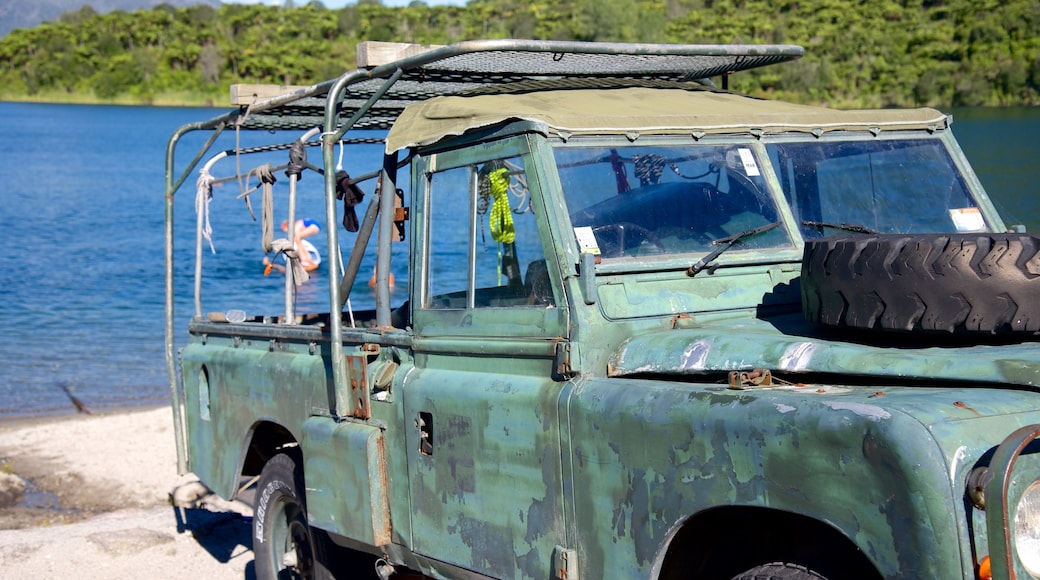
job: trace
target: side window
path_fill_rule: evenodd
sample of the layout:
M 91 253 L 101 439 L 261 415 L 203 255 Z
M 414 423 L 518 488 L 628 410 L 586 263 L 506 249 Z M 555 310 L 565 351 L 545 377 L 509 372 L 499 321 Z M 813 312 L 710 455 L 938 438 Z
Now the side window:
M 507 307 L 551 307 L 555 305 L 534 213 L 531 209 L 530 198 L 523 161 L 520 157 L 511 157 L 436 172 L 430 176 L 428 267 L 425 309 L 444 309 Z

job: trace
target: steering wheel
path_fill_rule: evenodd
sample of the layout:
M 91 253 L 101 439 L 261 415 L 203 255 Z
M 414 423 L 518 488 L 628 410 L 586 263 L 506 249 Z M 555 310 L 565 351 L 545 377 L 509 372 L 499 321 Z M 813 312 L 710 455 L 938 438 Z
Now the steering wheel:
M 617 222 L 594 227 L 593 232 L 600 247 L 601 254 L 605 257 L 617 257 L 626 255 L 626 250 L 641 246 L 647 241 L 660 252 L 664 252 L 664 248 L 654 233 L 642 226 L 629 222 Z
M 739 171 L 733 170 L 726 172 L 731 184 L 729 194 L 732 203 L 738 203 L 737 193 L 739 192 L 734 191 L 734 187 L 744 190 L 746 193 L 739 207 L 731 208 L 755 212 L 765 216 L 767 220 L 775 221 L 775 215 L 767 216 L 766 213 L 775 214 L 772 209 L 772 205 L 768 197 L 754 181 Z M 746 203 L 753 200 L 756 205 L 755 207 L 748 207 Z

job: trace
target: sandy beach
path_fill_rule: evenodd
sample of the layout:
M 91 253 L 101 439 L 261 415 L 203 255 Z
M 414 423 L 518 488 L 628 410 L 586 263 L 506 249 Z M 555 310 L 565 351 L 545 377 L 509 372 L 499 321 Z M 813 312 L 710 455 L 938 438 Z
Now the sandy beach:
M 79 415 L 0 423 L 0 476 L 10 489 L 24 483 L 25 495 L 12 505 L 0 508 L 0 567 L 4 577 L 93 578 L 237 579 L 253 577 L 248 505 L 225 502 L 205 492 L 192 475 L 177 475 L 171 409 L 167 408 L 102 415 Z

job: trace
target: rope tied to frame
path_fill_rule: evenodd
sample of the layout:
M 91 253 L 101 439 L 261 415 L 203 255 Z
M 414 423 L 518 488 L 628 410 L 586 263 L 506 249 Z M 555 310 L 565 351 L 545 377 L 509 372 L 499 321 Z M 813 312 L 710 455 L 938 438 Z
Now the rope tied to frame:
M 298 181 L 302 179 L 302 174 L 307 165 L 306 145 L 300 140 L 292 141 L 289 151 L 289 162 L 284 174 L 290 177 L 296 175 Z
M 273 213 L 274 209 L 273 194 L 273 185 L 276 181 L 271 164 L 264 164 L 252 170 L 257 176 L 261 184 L 262 191 L 261 212 L 262 244 L 262 248 L 265 254 L 271 252 L 274 235 L 274 222 Z
M 299 286 L 309 280 L 310 276 L 302 264 L 297 249 L 294 248 L 291 240 L 284 238 L 279 238 L 272 242 L 272 250 L 276 253 L 280 253 L 284 255 L 287 261 L 288 267 L 292 268 L 294 285 Z M 303 249 L 300 251 L 307 251 Z
M 196 215 L 201 215 L 203 220 L 201 233 L 203 237 L 209 244 L 212 253 L 215 254 L 215 248 L 212 241 L 212 228 L 210 223 L 209 212 L 210 203 L 212 199 L 212 187 L 215 180 L 204 167 L 200 172 L 196 185 L 197 189 L 195 201 L 195 207 Z

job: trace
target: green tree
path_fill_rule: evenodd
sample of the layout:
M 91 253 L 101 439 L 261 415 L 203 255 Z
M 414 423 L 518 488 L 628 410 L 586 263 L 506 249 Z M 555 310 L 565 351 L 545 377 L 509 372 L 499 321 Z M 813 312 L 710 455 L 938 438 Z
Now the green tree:
M 367 40 L 444 44 L 472 38 L 526 38 L 637 42 L 719 43 L 787 43 L 805 46 L 808 54 L 800 61 L 733 75 L 730 85 L 734 90 L 804 102 L 844 106 L 934 106 L 1040 104 L 1040 1 L 1032 0 L 472 0 L 465 6 L 430 6 L 419 0 L 397 9 L 374 0 L 363 0 L 334 11 L 317 2 L 283 2 L 282 7 L 256 4 L 180 7 L 162 4 L 149 11 L 99 13 L 87 6 L 30 30 L 16 30 L 0 40 L 0 98 L 50 98 L 58 94 L 81 98 L 150 100 L 164 94 L 192 92 L 202 102 L 224 97 L 228 84 L 242 82 L 309 84 L 339 75 L 353 66 L 355 44 Z

